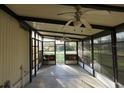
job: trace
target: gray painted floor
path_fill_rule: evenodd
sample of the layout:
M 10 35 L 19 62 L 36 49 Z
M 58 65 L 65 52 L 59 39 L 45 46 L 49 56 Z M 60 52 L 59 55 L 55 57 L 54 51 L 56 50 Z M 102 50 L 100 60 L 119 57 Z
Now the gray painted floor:
M 106 86 L 101 82 L 95 78 L 90 75 L 89 73 L 84 70 L 79 66 L 77 65 L 72 65 L 56 64 L 58 65 L 47 66 L 43 66 L 42 69 L 39 70 L 37 74 L 37 77 L 33 78 L 33 79 L 32 83 L 31 83 L 27 85 L 26 84 L 26 88 L 87 88 L 98 87 L 96 88 L 100 87 L 105 88 Z

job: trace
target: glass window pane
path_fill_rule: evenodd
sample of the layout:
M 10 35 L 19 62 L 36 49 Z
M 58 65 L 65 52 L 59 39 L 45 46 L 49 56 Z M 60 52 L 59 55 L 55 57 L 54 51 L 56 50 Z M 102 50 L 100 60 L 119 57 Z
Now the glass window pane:
M 55 42 L 44 41 L 43 44 L 43 61 L 44 59 L 43 64 L 55 64 Z
M 35 41 L 36 40 L 32 39 L 32 46 L 35 46 Z
M 38 47 L 36 47 L 36 53 L 38 53 Z
M 86 64 L 90 66 L 92 66 L 91 55 L 91 40 L 86 40 L 88 41 L 84 41 L 83 44 L 83 59 Z
M 38 58 L 38 54 L 36 54 L 36 60 Z
M 65 42 L 66 50 L 66 57 L 65 55 L 66 64 L 77 64 L 77 46 L 76 42 Z
M 42 42 L 39 42 L 39 51 L 43 50 L 42 49 Z
M 39 40 L 42 41 L 42 37 L 40 36 L 39 35 Z
M 33 62 L 35 59 L 35 55 L 33 53 Z
M 60 40 L 56 40 L 56 44 L 64 44 L 64 41 Z
M 111 36 L 110 35 L 102 37 L 101 38 L 101 43 L 105 43 L 100 46 L 101 48 L 100 52 L 101 56 L 101 60 L 102 70 L 101 70 L 103 74 L 110 78 L 111 79 L 113 79 L 113 68 L 112 55 L 111 42 Z
M 36 32 L 36 39 L 39 39 L 39 36 Z
M 111 36 L 109 35 L 107 36 L 101 37 L 101 43 L 104 43 L 111 42 Z
M 38 46 L 38 40 L 36 40 L 36 46 Z
M 43 38 L 43 41 L 55 41 L 55 39 L 47 38 Z
M 54 42 L 43 42 L 43 45 L 44 49 L 43 47 L 44 54 L 49 54 L 47 55 L 51 54 L 54 54 Z
M 33 51 L 31 52 L 35 53 L 35 47 L 32 47 L 32 48 Z
M 111 36 L 109 35 L 107 36 L 102 37 L 95 39 L 94 40 L 94 67 L 96 71 L 102 74 L 103 74 L 112 80 L 113 80 L 113 65 L 112 56 L 111 41 Z
M 32 33 L 32 38 L 35 38 L 35 34 L 33 30 Z
M 117 38 L 117 45 L 116 43 L 117 47 L 117 55 L 118 69 L 118 79 L 119 83 L 123 84 L 124 86 L 124 32 L 120 32 L 116 34 Z
M 82 59 L 82 42 L 78 42 L 78 54 Z
M 76 48 L 76 42 L 66 42 L 66 54 L 76 54 L 77 53 Z
M 83 53 L 82 48 L 82 42 L 78 42 L 78 53 L 79 61 L 82 62 L 82 51 Z

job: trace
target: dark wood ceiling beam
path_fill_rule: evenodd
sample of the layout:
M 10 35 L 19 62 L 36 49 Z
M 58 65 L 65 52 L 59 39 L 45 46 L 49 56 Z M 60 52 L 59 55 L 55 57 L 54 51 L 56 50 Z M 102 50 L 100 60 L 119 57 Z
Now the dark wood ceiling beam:
M 83 7 L 81 8 L 90 8 L 100 10 L 106 10 L 116 12 L 124 12 L 124 7 L 114 6 L 107 4 L 108 5 L 102 4 L 79 4 Z M 71 6 L 75 7 L 77 4 L 62 4 L 66 6 Z
M 18 20 L 18 15 L 15 13 L 13 11 L 3 4 L 0 4 L 0 9 L 1 9 L 13 17 Z
M 50 19 L 40 18 L 33 17 L 23 16 L 19 16 L 19 19 L 22 20 L 28 21 L 37 22 L 47 23 L 56 24 L 64 25 L 68 22 L 67 21 L 57 20 Z M 108 26 L 103 26 L 99 25 L 91 24 L 92 28 L 101 29 L 112 29 L 112 27 Z M 73 24 L 70 24 L 70 26 L 73 26 Z M 84 25 L 81 26 L 84 27 Z

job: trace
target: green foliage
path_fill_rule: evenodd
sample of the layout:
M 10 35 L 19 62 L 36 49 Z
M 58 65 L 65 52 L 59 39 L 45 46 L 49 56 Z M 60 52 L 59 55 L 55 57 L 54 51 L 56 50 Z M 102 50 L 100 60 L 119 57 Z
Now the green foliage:
M 70 43 L 66 43 L 66 51 L 72 51 L 76 50 L 76 43 L 74 42 L 68 42 Z

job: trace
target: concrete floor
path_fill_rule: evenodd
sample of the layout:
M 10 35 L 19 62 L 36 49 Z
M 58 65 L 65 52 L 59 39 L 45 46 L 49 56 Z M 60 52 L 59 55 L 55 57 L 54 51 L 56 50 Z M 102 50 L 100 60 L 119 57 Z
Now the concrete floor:
M 32 83 L 29 84 L 24 87 L 28 88 L 94 88 L 98 87 L 105 88 L 106 86 L 101 82 L 95 78 L 91 76 L 91 75 L 80 67 L 81 66 L 76 65 L 72 65 L 56 64 L 58 65 L 47 66 L 43 66 L 42 69 L 39 70 L 37 74 L 37 77 L 33 78 L 33 79 Z

